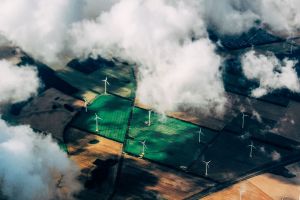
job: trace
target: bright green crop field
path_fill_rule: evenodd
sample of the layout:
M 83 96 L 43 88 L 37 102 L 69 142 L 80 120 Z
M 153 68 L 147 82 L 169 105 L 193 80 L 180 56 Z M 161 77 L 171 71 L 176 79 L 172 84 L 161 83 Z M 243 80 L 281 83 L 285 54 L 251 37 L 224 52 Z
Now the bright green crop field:
M 88 112 L 85 112 L 85 110 L 81 111 L 79 115 L 74 119 L 71 125 L 82 130 L 98 134 L 107 138 L 120 142 L 124 142 L 126 130 L 127 130 L 128 122 L 130 114 L 132 102 L 126 99 L 112 95 L 99 95 L 88 107 Z M 102 119 L 100 120 L 99 118 L 98 122 L 99 132 L 96 131 L 96 126 L 95 113 Z
M 210 142 L 216 134 L 216 133 L 210 130 L 202 128 L 203 136 L 202 134 L 200 139 L 201 141 L 199 144 L 199 127 L 196 125 L 169 117 L 164 117 L 156 113 L 151 113 L 151 125 L 147 126 L 148 116 L 148 111 L 140 108 L 135 107 L 133 111 L 133 116 L 129 131 L 129 138 L 126 142 L 125 152 L 138 156 L 142 153 L 143 149 L 142 141 L 146 141 L 146 148 L 144 152 L 144 158 L 160 163 L 178 168 L 181 166 L 187 166 L 197 159 L 206 143 Z
M 144 158 L 166 165 L 178 168 L 191 165 L 200 155 L 205 146 L 205 144 L 210 142 L 217 133 L 207 129 L 202 128 L 203 135 L 201 135 L 201 140 L 199 143 L 199 126 L 170 117 L 163 116 L 157 113 L 151 112 L 151 125 L 148 127 L 148 120 L 149 114 L 148 110 L 136 107 L 132 107 L 133 102 L 129 100 L 113 95 L 100 95 L 88 107 L 88 112 L 82 111 L 79 114 L 72 122 L 72 126 L 82 130 L 97 134 L 105 137 L 125 144 L 125 152 L 139 157 L 143 151 L 143 146 L 141 142 L 145 141 L 146 146 L 143 157 Z M 102 119 L 98 121 L 99 132 L 96 131 L 96 130 L 95 112 Z M 131 120 L 130 118 L 130 113 L 133 108 Z M 128 136 L 126 138 L 126 133 L 128 128 Z M 130 125 L 129 130 L 128 125 Z

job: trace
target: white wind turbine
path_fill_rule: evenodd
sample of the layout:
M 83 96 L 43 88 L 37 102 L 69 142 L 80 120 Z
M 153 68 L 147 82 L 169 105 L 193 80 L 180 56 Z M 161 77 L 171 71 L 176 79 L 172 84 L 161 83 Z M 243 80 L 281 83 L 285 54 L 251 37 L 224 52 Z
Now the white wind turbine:
M 152 110 L 149 110 L 148 113 L 148 126 L 151 126 L 151 118 Z
M 142 151 L 140 155 L 140 158 L 143 158 L 145 154 L 145 151 L 147 147 L 146 144 L 146 140 L 142 141 L 139 142 L 142 144 Z
M 104 83 L 104 93 L 106 96 L 107 92 L 107 85 L 111 85 L 110 84 L 108 81 L 107 75 L 106 78 L 103 80 L 102 80 Z
M 198 132 L 198 142 L 201 143 L 201 136 L 204 136 L 204 132 L 203 134 L 201 127 Z
M 84 96 L 83 100 L 84 98 L 84 104 L 85 112 L 89 111 L 88 110 L 88 102 L 86 98 Z
M 208 176 L 208 172 L 209 164 L 211 161 L 203 161 L 205 164 L 205 176 Z
M 96 132 L 99 132 L 99 125 L 98 122 L 99 124 L 98 120 L 102 120 L 102 118 L 100 118 L 95 112 L 95 118 L 96 128 Z
M 249 116 L 247 115 L 243 112 L 242 113 L 242 129 L 244 129 L 245 119 L 245 117 Z
M 252 158 L 253 154 L 253 149 L 256 149 L 255 145 L 254 147 L 252 140 L 250 145 L 247 146 L 251 148 L 250 149 L 249 157 Z

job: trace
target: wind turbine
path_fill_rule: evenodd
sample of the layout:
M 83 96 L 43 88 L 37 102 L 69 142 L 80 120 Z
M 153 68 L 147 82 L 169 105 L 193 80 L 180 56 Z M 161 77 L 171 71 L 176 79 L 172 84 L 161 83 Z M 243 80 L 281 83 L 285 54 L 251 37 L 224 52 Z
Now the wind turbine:
M 256 149 L 255 145 L 254 147 L 252 140 L 250 145 L 247 146 L 250 147 L 250 152 L 249 157 L 252 158 L 253 149 Z
M 201 142 L 201 135 L 205 136 L 204 135 L 204 132 L 203 134 L 201 127 L 198 132 L 198 140 L 200 144 Z
M 151 126 L 151 116 L 152 110 L 149 110 L 148 113 L 148 126 Z
M 242 129 L 244 129 L 245 117 L 249 115 L 246 115 L 243 111 L 242 113 Z
M 211 161 L 203 161 L 205 164 L 205 176 L 208 176 L 208 172 L 209 164 Z
M 84 104 L 85 112 L 87 112 L 87 111 L 88 107 L 87 109 L 88 105 L 88 102 L 86 98 L 84 96 L 83 100 L 84 98 Z
M 143 158 L 145 154 L 145 149 L 147 148 L 146 144 L 146 140 L 142 141 L 139 142 L 142 144 L 142 153 L 140 154 L 140 158 Z
M 99 127 L 98 120 L 102 120 L 102 118 L 100 118 L 95 112 L 95 118 L 96 128 L 96 132 L 99 132 Z
M 106 78 L 103 80 L 102 80 L 104 83 L 104 93 L 106 96 L 107 92 L 107 85 L 111 85 L 110 84 L 108 81 L 107 75 Z

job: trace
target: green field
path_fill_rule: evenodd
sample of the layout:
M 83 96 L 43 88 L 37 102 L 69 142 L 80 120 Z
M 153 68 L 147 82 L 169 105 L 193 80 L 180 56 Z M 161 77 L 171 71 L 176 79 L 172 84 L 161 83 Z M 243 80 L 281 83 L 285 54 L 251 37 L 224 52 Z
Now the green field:
M 132 102 L 123 98 L 118 97 L 113 95 L 101 95 L 93 101 L 88 107 L 88 112 L 82 111 L 80 113 L 72 122 L 71 126 L 90 132 L 95 133 L 100 135 L 114 140 L 120 142 L 124 142 L 126 130 L 127 130 L 128 120 L 130 115 L 131 107 Z M 95 112 L 103 120 L 99 120 L 99 130 L 97 133 L 96 129 Z
M 128 66 L 116 66 L 112 67 L 108 67 L 97 70 L 89 75 L 87 76 L 95 80 L 100 80 L 101 83 L 101 87 L 103 87 L 102 80 L 106 78 L 104 77 L 108 77 L 108 80 L 110 84 L 108 87 L 108 91 L 113 94 L 132 99 L 134 99 L 135 94 L 136 86 L 135 80 L 133 72 L 132 67 Z
M 61 78 L 76 88 L 80 90 L 79 94 L 74 96 L 80 97 L 86 92 L 91 92 L 99 94 L 104 94 L 104 84 L 102 80 L 107 77 L 110 84 L 107 88 L 107 91 L 112 94 L 116 94 L 116 95 L 131 99 L 134 99 L 136 87 L 135 79 L 133 71 L 132 66 L 116 65 L 112 67 L 103 67 L 97 70 L 92 73 L 87 75 L 69 67 L 66 68 L 66 70 L 58 70 L 56 71 L 59 77 Z
M 191 123 L 186 122 L 174 118 L 168 117 L 152 112 L 151 117 L 151 125 L 147 126 L 148 118 L 148 111 L 141 108 L 134 107 L 132 118 L 130 124 L 128 136 L 125 141 L 125 136 L 128 125 L 130 114 L 132 107 L 132 101 L 113 95 L 99 95 L 88 107 L 88 112 L 81 111 L 77 117 L 72 121 L 71 126 L 89 132 L 94 133 L 125 144 L 125 152 L 139 157 L 142 152 L 142 141 L 146 140 L 146 148 L 143 157 L 150 160 L 173 167 L 179 168 L 182 166 L 190 166 L 194 161 L 198 159 L 205 145 L 211 141 L 217 133 L 208 129 L 202 128 L 203 135 L 201 137 L 201 142 L 199 143 L 199 132 L 200 127 Z M 99 121 L 99 132 L 96 131 L 95 113 L 103 119 Z
M 129 138 L 126 142 L 125 152 L 138 156 L 142 153 L 142 141 L 146 140 L 146 145 L 147 147 L 145 151 L 144 158 L 168 165 L 178 168 L 181 166 L 189 166 L 193 161 L 197 159 L 203 148 L 206 143 L 212 140 L 216 133 L 207 129 L 201 128 L 204 134 L 201 138 L 201 143 L 199 143 L 199 127 L 193 124 L 172 118 L 162 116 L 156 113 L 152 113 L 151 127 L 144 123 L 148 121 L 148 111 L 146 110 L 135 107 L 133 111 L 133 119 L 132 119 L 129 131 Z

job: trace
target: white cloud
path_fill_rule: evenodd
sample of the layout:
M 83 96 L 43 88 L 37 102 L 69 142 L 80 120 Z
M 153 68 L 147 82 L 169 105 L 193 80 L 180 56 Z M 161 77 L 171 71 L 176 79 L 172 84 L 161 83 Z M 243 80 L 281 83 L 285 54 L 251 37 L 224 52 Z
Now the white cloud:
M 277 31 L 293 32 L 297 31 L 298 28 L 299 31 L 300 25 L 300 1 L 298 0 L 253 0 L 255 1 L 248 0 L 249 4 L 253 7 L 250 8 L 261 17 L 262 22 L 268 24 L 272 30 Z
M 299 80 L 297 74 L 295 70 L 296 61 L 287 59 L 287 58 L 282 61 L 278 60 L 275 55 L 272 54 L 267 56 L 260 54 L 259 55 L 255 54 L 255 51 L 250 51 L 243 55 L 242 60 L 242 66 L 243 72 L 247 78 L 251 80 L 255 80 L 259 83 L 259 87 L 252 90 L 252 96 L 256 97 L 260 97 L 269 93 L 273 91 L 273 90 L 286 88 L 294 92 L 299 92 L 300 90 Z
M 153 71 L 149 71 L 142 69 L 142 77 L 139 82 L 139 88 L 136 95 L 144 102 L 157 108 L 160 110 L 175 110 L 180 107 L 189 108 L 195 108 L 199 109 L 203 112 L 207 112 L 213 110 L 219 113 L 223 113 L 223 107 L 226 102 L 226 98 L 223 96 L 224 94 L 223 84 L 220 75 L 219 67 L 221 63 L 220 57 L 214 53 L 214 45 L 210 43 L 207 39 L 200 39 L 199 41 L 187 44 L 176 51 L 173 52 L 174 59 L 169 63 L 157 66 Z M 172 53 L 170 52 L 170 58 Z
M 121 1 L 119 0 L 82 0 L 84 1 L 83 12 L 83 16 L 86 18 L 95 18 L 101 13 L 105 11 L 106 11 L 110 10 L 113 5 Z
M 40 84 L 37 74 L 36 68 L 31 66 L 16 66 L 5 60 L 0 60 L 0 94 L 1 92 L 0 99 L 0 103 L 14 103 L 24 101 L 33 95 L 35 95 Z
M 113 6 L 109 12 L 102 13 L 96 20 L 83 21 L 74 25 L 72 32 L 74 49 L 75 53 L 80 56 L 86 56 L 91 52 L 95 55 L 99 54 L 108 57 L 112 55 L 121 57 L 138 63 L 139 68 L 138 87 L 138 98 L 143 102 L 152 105 L 160 111 L 164 111 L 175 110 L 183 106 L 187 106 L 197 108 L 207 112 L 211 110 L 222 112 L 225 101 L 223 85 L 220 76 L 219 67 L 221 63 L 221 58 L 214 51 L 214 46 L 207 37 L 206 28 L 199 11 L 199 5 L 194 1 L 128 0 L 124 0 Z M 192 36 L 198 40 L 192 41 Z
M 27 0 L 2 0 L 0 11 L 0 32 L 35 58 L 41 59 L 48 63 L 59 62 L 61 57 L 71 54 L 70 49 L 75 55 L 88 56 L 91 52 L 95 55 L 100 54 L 105 57 L 118 56 L 138 63 L 140 72 L 138 94 L 141 100 L 153 105 L 162 111 L 175 110 L 183 105 L 187 105 L 207 112 L 215 108 L 219 113 L 226 101 L 223 92 L 223 86 L 218 69 L 222 59 L 214 51 L 214 46 L 207 37 L 206 28 L 212 26 L 222 33 L 231 34 L 236 34 L 244 32 L 256 25 L 257 19 L 276 31 L 286 31 L 290 33 L 300 28 L 299 1 L 295 0 L 225 0 L 221 1 L 213 0 L 116 0 L 109 1 L 101 0 L 55 0 L 51 1 Z M 257 89 L 257 95 L 261 95 L 266 91 Z M 178 78 L 172 80 L 168 77 Z M 187 51 L 192 53 L 187 56 Z
M 216 0 L 202 0 L 204 8 L 206 18 L 209 25 L 215 27 L 217 31 L 227 34 L 239 34 L 243 32 L 247 31 L 251 28 L 257 25 L 257 21 L 259 21 L 263 24 L 266 24 L 271 30 L 275 31 L 281 31 L 290 33 L 295 32 L 300 29 L 300 1 L 296 0 L 242 0 L 244 1 L 236 0 L 224 0 L 220 1 Z
M 10 42 L 6 39 L 8 38 L 6 38 L 2 35 L 0 33 L 0 46 L 6 46 L 10 45 Z
M 28 53 L 32 54 L 35 58 L 42 59 L 47 62 L 53 62 L 57 61 L 59 53 L 60 53 L 64 50 L 66 42 L 66 33 L 70 24 L 81 17 L 81 0 L 53 0 L 49 1 L 31 0 L 1 0 L 0 17 L 0 33 L 18 45 Z
M 66 199 L 72 199 L 73 193 L 78 191 L 80 188 L 79 182 L 75 179 L 79 172 L 72 162 L 68 159 L 66 154 L 60 150 L 57 144 L 48 136 L 44 136 L 34 133 L 29 126 L 10 126 L 0 118 L 0 180 L 2 193 L 10 199 L 15 200 Z M 63 192 L 57 188 L 57 184 L 58 178 L 63 174 L 62 186 L 69 188 L 64 192 Z
M 79 191 L 80 185 L 76 178 L 78 174 L 77 167 L 70 161 L 65 153 L 61 151 L 57 144 L 52 140 L 50 136 L 44 136 L 34 133 L 32 129 L 28 126 L 10 126 L 2 119 L 0 119 L 0 189 L 2 194 L 13 200 L 68 199 L 72 199 L 73 194 Z M 0 105 L 5 105 L 9 103 L 14 103 L 26 100 L 36 94 L 40 83 L 37 74 L 37 70 L 32 66 L 16 66 L 5 60 L 0 60 Z M 62 184 L 68 189 L 62 190 L 57 188 L 57 181 L 61 175 L 63 175 Z
M 204 15 L 207 23 L 210 27 L 221 33 L 228 34 L 239 34 L 246 31 L 255 26 L 255 21 L 261 18 L 257 14 L 250 10 L 249 9 L 248 0 L 239 1 L 235 0 L 221 0 L 223 1 L 215 0 L 203 0 L 203 5 Z

